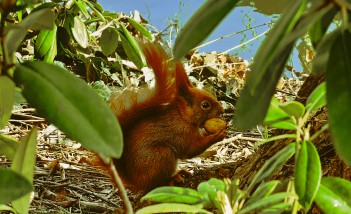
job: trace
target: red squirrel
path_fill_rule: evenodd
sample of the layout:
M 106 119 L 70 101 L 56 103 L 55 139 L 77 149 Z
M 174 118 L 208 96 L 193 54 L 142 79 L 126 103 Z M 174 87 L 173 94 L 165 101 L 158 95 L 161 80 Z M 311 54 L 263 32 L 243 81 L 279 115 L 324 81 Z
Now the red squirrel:
M 200 154 L 213 144 L 223 139 L 226 134 L 226 128 L 222 129 L 213 134 L 200 132 L 205 122 L 213 118 L 220 118 L 223 113 L 223 109 L 217 100 L 210 94 L 193 86 L 190 82 L 182 64 L 171 60 L 161 45 L 148 42 L 140 42 L 141 48 L 155 75 L 155 86 L 142 88 L 138 90 L 125 89 L 121 94 L 110 97 L 110 106 L 117 118 L 122 128 L 124 143 L 122 157 L 113 161 L 126 187 L 134 192 L 145 193 L 157 187 L 169 184 L 175 174 L 178 160 L 191 158 Z

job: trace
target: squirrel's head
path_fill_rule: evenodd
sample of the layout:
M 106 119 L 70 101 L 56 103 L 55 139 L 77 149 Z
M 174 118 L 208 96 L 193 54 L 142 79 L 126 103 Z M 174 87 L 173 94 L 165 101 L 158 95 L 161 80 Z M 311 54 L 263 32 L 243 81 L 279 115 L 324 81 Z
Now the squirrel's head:
M 176 85 L 179 97 L 179 108 L 184 119 L 193 124 L 201 128 L 207 120 L 213 118 L 221 118 L 224 111 L 222 107 L 218 101 L 209 93 L 203 90 L 198 89 L 193 86 L 190 82 L 187 76 L 183 67 L 180 63 L 176 63 Z

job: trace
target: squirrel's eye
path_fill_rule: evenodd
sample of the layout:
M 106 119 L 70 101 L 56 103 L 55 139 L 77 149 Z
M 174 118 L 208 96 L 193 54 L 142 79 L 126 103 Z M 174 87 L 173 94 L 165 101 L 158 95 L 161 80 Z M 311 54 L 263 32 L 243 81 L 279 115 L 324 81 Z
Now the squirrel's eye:
M 206 100 L 201 103 L 201 108 L 205 110 L 209 110 L 207 109 L 211 108 L 211 104 L 207 101 Z

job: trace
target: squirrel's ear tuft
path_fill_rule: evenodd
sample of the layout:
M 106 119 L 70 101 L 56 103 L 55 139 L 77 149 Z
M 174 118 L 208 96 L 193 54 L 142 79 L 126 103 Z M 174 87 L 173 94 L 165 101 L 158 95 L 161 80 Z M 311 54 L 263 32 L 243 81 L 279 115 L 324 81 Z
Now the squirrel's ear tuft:
M 191 88 L 193 88 L 192 84 L 191 84 L 189 79 L 182 64 L 179 62 L 177 62 L 176 65 L 176 83 L 178 91 L 179 96 L 183 97 L 185 99 L 189 106 L 193 105 L 194 104 L 194 100 L 191 93 Z

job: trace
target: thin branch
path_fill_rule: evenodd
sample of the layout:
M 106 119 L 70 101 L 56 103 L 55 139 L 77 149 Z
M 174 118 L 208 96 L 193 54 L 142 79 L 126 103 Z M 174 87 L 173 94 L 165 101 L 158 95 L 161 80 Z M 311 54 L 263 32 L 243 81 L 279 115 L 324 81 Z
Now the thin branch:
M 113 178 L 114 178 L 116 184 L 119 191 L 119 194 L 124 204 L 125 209 L 125 213 L 129 214 L 133 214 L 133 209 L 130 201 L 128 197 L 122 181 L 118 174 L 118 173 L 114 165 L 112 159 L 110 162 L 110 169 L 113 174 Z

